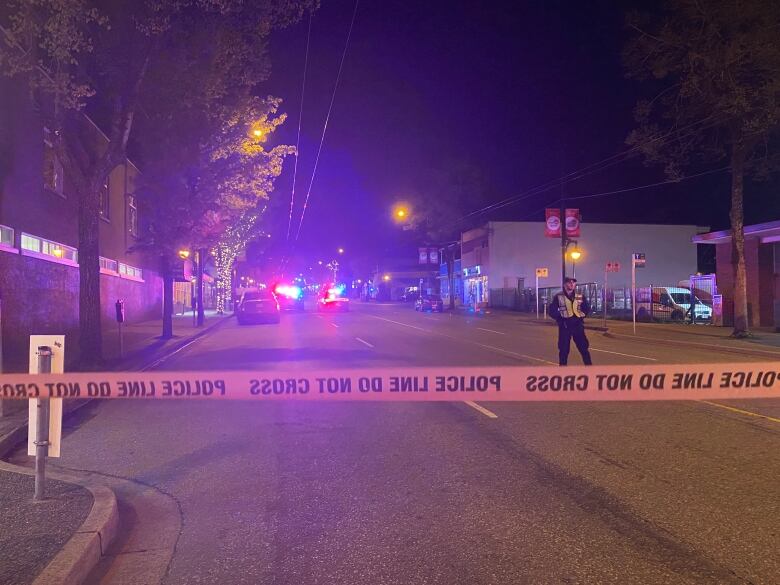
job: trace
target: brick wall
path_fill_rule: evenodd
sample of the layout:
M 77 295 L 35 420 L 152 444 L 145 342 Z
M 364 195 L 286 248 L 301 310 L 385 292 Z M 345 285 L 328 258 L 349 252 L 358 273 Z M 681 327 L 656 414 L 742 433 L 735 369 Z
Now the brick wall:
M 2 318 L 3 362 L 5 371 L 27 371 L 29 334 L 66 334 L 66 367 L 71 367 L 78 360 L 78 316 L 79 274 L 77 268 L 16 254 L 0 252 L 0 296 L 2 300 Z M 157 318 L 161 315 L 162 286 L 160 277 L 152 272 L 147 272 L 143 283 L 101 274 L 101 295 L 104 326 L 109 327 L 115 322 L 114 303 L 117 298 L 125 298 L 128 323 Z

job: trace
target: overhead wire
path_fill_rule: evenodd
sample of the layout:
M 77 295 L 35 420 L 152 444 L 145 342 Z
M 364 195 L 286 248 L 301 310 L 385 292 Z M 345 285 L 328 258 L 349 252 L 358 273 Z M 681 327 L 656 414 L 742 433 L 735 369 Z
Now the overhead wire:
M 678 134 L 711 120 L 712 115 L 703 119 L 645 141 L 626 150 L 581 168 L 577 170 L 547 182 L 531 188 L 519 194 L 488 205 L 465 215 L 452 224 L 454 225 L 475 216 L 494 211 L 517 203 L 525 199 L 544 193 L 567 183 L 572 182 L 622 163 L 634 156 L 642 148 L 659 140 L 683 139 L 703 130 L 711 128 L 714 124 L 700 128 L 682 135 Z
M 342 54 L 327 114 L 325 120 L 316 156 L 311 178 L 304 202 L 296 235 L 295 240 L 299 239 L 305 215 L 308 205 L 317 170 L 320 157 L 322 151 L 327 130 L 337 91 L 340 81 L 357 13 L 360 0 L 356 0 L 346 40 Z
M 293 216 L 298 162 L 300 155 L 300 142 L 304 101 L 309 54 L 313 15 L 310 11 L 309 18 L 302 83 L 297 132 L 296 147 L 296 154 L 295 158 L 291 194 L 287 233 L 286 238 L 289 242 Z

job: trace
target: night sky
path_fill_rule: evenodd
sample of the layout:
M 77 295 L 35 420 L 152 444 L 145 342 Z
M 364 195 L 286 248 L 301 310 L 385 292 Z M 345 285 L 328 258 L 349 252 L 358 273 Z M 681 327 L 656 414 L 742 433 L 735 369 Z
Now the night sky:
M 341 246 L 371 255 L 398 241 L 398 230 L 389 220 L 389 205 L 419 190 L 432 170 L 462 161 L 481 168 L 489 182 L 488 201 L 498 201 L 624 151 L 625 138 L 633 127 L 632 109 L 638 98 L 650 91 L 625 78 L 620 55 L 627 33 L 623 26 L 626 8 L 638 3 L 582 2 L 481 3 L 446 1 L 416 2 L 393 0 L 360 4 L 298 248 L 311 253 Z M 730 177 L 726 173 L 673 185 L 574 202 L 568 206 L 581 208 L 585 230 L 588 221 L 691 223 L 721 229 L 728 226 Z M 307 190 L 316 152 L 354 6 L 353 1 L 325 0 L 313 20 L 296 196 L 300 204 Z M 270 45 L 274 73 L 262 90 L 282 97 L 289 119 L 274 140 L 295 144 L 308 19 L 293 27 L 275 34 Z M 564 186 L 567 198 L 664 181 L 662 170 L 634 159 Z M 746 210 L 748 223 L 780 218 L 776 184 L 747 185 Z M 544 206 L 557 204 L 562 189 L 556 188 L 479 219 L 514 220 L 542 220 Z M 275 194 L 271 218 L 274 237 L 285 239 L 293 166 L 290 158 Z

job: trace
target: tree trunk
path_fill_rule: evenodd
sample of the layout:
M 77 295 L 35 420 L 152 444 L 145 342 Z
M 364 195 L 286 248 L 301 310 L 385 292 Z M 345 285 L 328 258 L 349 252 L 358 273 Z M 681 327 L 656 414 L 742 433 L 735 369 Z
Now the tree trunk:
M 163 305 L 162 328 L 162 339 L 169 339 L 173 337 L 173 276 L 169 260 L 167 256 L 163 256 L 161 260 L 163 283 Z
M 204 325 L 205 319 L 205 315 L 203 298 L 204 294 L 204 284 L 203 280 L 205 259 L 206 259 L 206 249 L 201 247 L 198 251 L 197 276 L 197 326 L 200 327 Z
M 88 182 L 79 199 L 79 222 L 78 226 L 79 236 L 78 252 L 79 272 L 79 297 L 80 361 L 82 368 L 90 369 L 102 365 L 102 337 L 99 251 L 99 183 L 93 180 Z
M 730 217 L 732 232 L 732 265 L 734 273 L 734 327 L 732 337 L 746 337 L 750 335 L 748 317 L 747 290 L 744 245 L 744 222 L 743 195 L 745 148 L 741 141 L 736 141 L 732 148 L 731 166 L 732 176 L 731 203 Z
M 447 273 L 449 289 L 449 307 L 452 312 L 455 308 L 454 274 L 454 253 L 448 249 L 450 248 L 445 248 L 445 254 L 447 254 L 446 262 L 447 266 Z

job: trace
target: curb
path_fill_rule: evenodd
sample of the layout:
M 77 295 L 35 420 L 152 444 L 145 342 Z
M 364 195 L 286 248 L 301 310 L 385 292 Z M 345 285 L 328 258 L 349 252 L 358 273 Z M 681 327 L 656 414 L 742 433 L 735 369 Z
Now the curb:
M 104 555 L 118 532 L 119 520 L 117 501 L 114 493 L 111 489 L 100 486 L 93 486 L 72 475 L 50 470 L 47 476 L 60 481 L 77 485 L 89 490 L 93 498 L 93 504 L 88 516 L 76 532 L 35 579 L 32 585 L 80 585 Z M 35 476 L 34 470 L 0 461 L 0 470 L 14 473 Z

